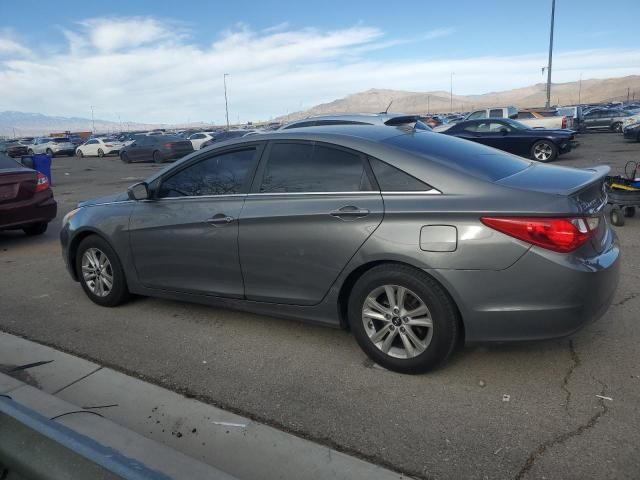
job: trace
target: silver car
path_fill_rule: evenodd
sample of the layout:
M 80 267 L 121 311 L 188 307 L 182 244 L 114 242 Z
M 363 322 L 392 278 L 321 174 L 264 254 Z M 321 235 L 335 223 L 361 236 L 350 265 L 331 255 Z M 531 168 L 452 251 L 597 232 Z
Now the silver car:
M 617 286 L 620 254 L 617 239 L 602 213 L 607 200 L 602 183 L 609 168 L 576 169 L 543 164 L 460 139 L 434 133 L 383 126 L 358 126 L 302 128 L 231 140 L 194 153 L 125 192 L 85 202 L 64 217 L 61 238 L 64 259 L 71 274 L 94 303 L 110 307 L 123 303 L 132 293 L 223 306 L 350 329 L 363 350 L 378 364 L 401 373 L 423 372 L 446 360 L 459 342 L 546 339 L 570 334 L 607 311 Z
M 32 143 L 28 147 L 28 154 L 46 154 L 52 157 L 59 155 L 64 155 L 71 156 L 75 155 L 76 148 L 69 138 L 65 137 L 40 137 L 34 139 Z

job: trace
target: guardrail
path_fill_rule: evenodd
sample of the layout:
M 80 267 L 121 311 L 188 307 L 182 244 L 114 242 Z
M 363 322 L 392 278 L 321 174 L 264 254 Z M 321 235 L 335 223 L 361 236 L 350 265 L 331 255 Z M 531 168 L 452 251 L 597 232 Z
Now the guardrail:
M 80 434 L 15 402 L 8 395 L 0 395 L 0 478 L 23 478 L 27 480 L 78 479 L 107 480 L 123 479 L 130 480 L 165 480 L 171 478 L 164 474 L 151 469 L 138 461 L 127 457 L 115 449 L 107 447 L 90 438 Z

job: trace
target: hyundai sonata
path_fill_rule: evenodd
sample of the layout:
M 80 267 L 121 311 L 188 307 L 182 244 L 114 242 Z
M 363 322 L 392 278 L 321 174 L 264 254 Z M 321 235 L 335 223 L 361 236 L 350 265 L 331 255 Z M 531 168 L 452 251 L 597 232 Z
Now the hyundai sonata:
M 609 168 L 577 169 L 542 164 L 461 139 L 423 131 L 384 126 L 333 126 L 301 128 L 227 141 L 192 154 L 122 193 L 85 202 L 65 216 L 61 235 L 64 257 L 70 272 L 94 303 L 115 307 L 134 294 L 205 303 L 349 328 L 364 351 L 376 362 L 389 369 L 407 373 L 424 372 L 448 358 L 458 342 L 543 339 L 567 335 L 603 313 L 610 304 L 618 281 L 619 245 L 602 212 L 607 200 L 602 183 Z

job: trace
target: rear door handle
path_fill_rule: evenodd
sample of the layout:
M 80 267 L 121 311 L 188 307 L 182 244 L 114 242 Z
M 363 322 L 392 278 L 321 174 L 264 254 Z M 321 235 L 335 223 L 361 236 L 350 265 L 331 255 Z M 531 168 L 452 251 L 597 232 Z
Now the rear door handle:
M 331 212 L 330 211 L 330 215 L 334 217 L 339 218 L 342 220 L 351 220 L 369 215 L 370 211 L 367 209 L 363 209 L 353 206 L 345 206 Z
M 233 222 L 234 218 L 225 214 L 221 213 L 219 213 L 207 220 L 208 223 L 215 226 L 219 226 L 228 224 L 232 222 Z

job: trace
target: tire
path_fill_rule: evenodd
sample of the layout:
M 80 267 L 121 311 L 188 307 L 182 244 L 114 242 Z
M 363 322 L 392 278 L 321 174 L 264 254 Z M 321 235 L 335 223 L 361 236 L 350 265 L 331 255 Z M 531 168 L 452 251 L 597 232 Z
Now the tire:
M 75 260 L 76 269 L 82 288 L 90 299 L 95 303 L 102 306 L 113 307 L 124 303 L 130 296 L 121 264 L 117 255 L 110 245 L 103 239 L 94 234 L 82 240 L 78 248 Z M 91 279 L 91 275 L 95 275 L 95 266 L 98 263 L 102 264 L 100 278 L 108 280 L 106 281 Z M 90 269 L 83 271 L 83 264 Z M 111 288 L 108 288 L 109 277 L 111 281 Z M 106 257 L 106 262 L 102 259 Z
M 84 156 L 83 152 L 79 149 L 77 150 L 76 151 L 76 156 L 79 158 L 83 158 Z
M 629 218 L 634 217 L 634 216 L 636 212 L 636 208 L 633 206 L 627 206 L 622 209 L 623 215 L 625 217 Z
M 120 157 L 123 162 L 128 164 L 132 162 L 131 161 L 126 152 L 123 152 L 120 156 Z
M 103 158 L 104 156 L 104 151 L 102 149 L 98 149 L 98 157 Z
M 610 129 L 612 132 L 621 133 L 622 131 L 622 123 L 620 122 L 616 122 L 611 125 Z
M 558 150 L 556 146 L 553 142 L 546 140 L 540 140 L 535 142 L 531 148 L 531 158 L 538 161 L 543 162 L 548 162 L 552 161 L 556 159 L 558 155 Z
M 381 265 L 368 271 L 359 278 L 351 292 L 348 305 L 348 316 L 351 329 L 359 345 L 372 360 L 386 369 L 407 374 L 424 373 L 444 362 L 453 352 L 459 339 L 460 320 L 457 308 L 449 296 L 437 282 L 427 275 L 411 267 L 400 265 Z M 388 288 L 392 289 L 394 298 L 398 300 L 400 288 L 405 289 L 404 298 L 404 308 L 395 311 L 395 317 L 387 292 Z M 424 315 L 416 313 L 413 317 L 402 317 L 403 309 L 416 311 L 422 308 Z M 377 299 L 375 304 L 382 309 L 375 309 L 369 301 L 373 298 Z M 366 313 L 377 318 L 369 318 Z M 387 346 L 386 342 L 391 339 L 391 343 Z M 412 338 L 416 339 L 421 343 L 414 342 Z M 373 340 L 378 335 L 379 341 Z M 407 340 L 411 349 L 407 348 Z
M 162 163 L 163 161 L 160 155 L 159 151 L 154 151 L 152 155 L 153 162 L 159 164 L 157 163 Z
M 621 210 L 619 206 L 613 206 L 610 212 L 610 217 L 611 223 L 615 226 L 624 226 L 625 222 L 624 217 Z
M 27 155 L 34 155 L 34 151 L 31 149 L 29 149 L 27 153 L 29 154 Z
M 54 154 L 52 150 L 51 149 L 47 149 L 45 153 L 49 156 L 49 157 L 54 158 Z
M 40 222 L 28 226 L 23 228 L 24 233 L 29 236 L 34 236 L 41 235 L 45 233 L 48 227 L 48 222 Z

